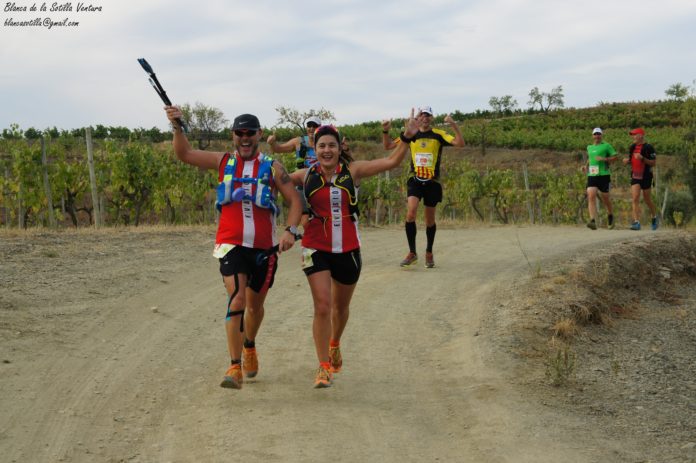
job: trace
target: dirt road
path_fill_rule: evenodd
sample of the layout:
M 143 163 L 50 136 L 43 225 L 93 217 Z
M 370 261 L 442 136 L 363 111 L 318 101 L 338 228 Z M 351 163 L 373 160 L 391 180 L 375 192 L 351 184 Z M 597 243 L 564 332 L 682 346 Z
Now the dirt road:
M 508 293 L 509 284 L 550 260 L 593 251 L 620 240 L 639 238 L 637 232 L 554 227 L 441 229 L 436 237 L 436 269 L 398 267 L 406 247 L 402 229 L 370 229 L 362 231 L 364 268 L 352 304 L 351 318 L 343 339 L 344 367 L 332 388 L 317 391 L 311 387 L 316 362 L 311 337 L 312 307 L 306 280 L 299 268 L 299 247 L 281 255 L 279 272 L 266 304 L 266 317 L 257 341 L 261 372 L 239 392 L 218 387 L 228 361 L 223 330 L 225 296 L 212 251 L 213 228 L 153 229 L 89 232 L 5 234 L 0 241 L 0 411 L 0 460 L 8 462 L 101 461 L 169 462 L 216 461 L 274 462 L 443 461 L 472 462 L 643 461 L 630 435 L 616 441 L 577 416 L 542 406 L 512 377 L 513 361 L 496 350 L 502 332 L 489 309 Z

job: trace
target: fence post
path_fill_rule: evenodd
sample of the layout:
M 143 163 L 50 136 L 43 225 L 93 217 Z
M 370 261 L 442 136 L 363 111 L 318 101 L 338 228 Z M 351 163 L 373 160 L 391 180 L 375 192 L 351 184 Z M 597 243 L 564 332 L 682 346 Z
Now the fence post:
M 377 178 L 377 189 L 375 197 L 375 226 L 378 226 L 380 222 L 381 197 L 380 198 L 381 192 L 381 175 L 377 175 L 376 180 Z
M 18 228 L 23 229 L 25 225 L 24 219 L 23 200 L 23 185 L 21 179 L 19 179 L 18 182 Z
M 52 196 L 49 180 L 48 173 L 48 162 L 47 158 L 46 149 L 45 137 L 41 135 L 42 162 L 43 172 L 43 176 L 45 192 L 48 204 L 48 213 L 49 223 L 50 227 L 56 227 L 56 219 L 54 214 Z
M 530 200 L 529 199 L 530 191 L 527 164 L 525 160 L 523 163 L 523 173 L 526 195 L 526 204 L 528 211 L 529 216 L 530 224 L 534 224 L 534 215 Z
M 96 228 L 102 227 L 101 213 L 97 187 L 93 155 L 92 132 L 91 126 L 85 129 L 85 133 L 87 152 L 88 164 L 90 181 L 92 202 L 94 218 L 94 224 Z
M 5 177 L 5 181 L 3 189 L 3 196 L 5 199 L 5 204 L 3 208 L 4 210 L 4 223 L 7 228 L 10 226 L 9 221 L 9 201 L 7 200 L 9 193 L 7 185 L 9 185 L 9 169 L 6 165 L 4 172 Z

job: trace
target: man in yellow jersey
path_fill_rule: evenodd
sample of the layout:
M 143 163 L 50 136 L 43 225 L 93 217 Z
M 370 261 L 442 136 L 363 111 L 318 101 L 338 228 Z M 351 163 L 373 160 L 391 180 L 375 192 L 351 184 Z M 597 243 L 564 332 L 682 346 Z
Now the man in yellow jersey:
M 444 119 L 454 132 L 455 137 L 442 130 L 432 127 L 433 113 L 431 106 L 425 106 L 418 109 L 417 119 L 419 123 L 419 132 L 412 138 L 406 138 L 402 135 L 400 139 L 392 140 L 389 135 L 391 124 L 389 120 L 382 121 L 383 133 L 383 144 L 386 149 L 392 149 L 400 142 L 409 142 L 411 152 L 411 175 L 407 183 L 407 211 L 405 227 L 409 251 L 408 255 L 401 261 L 400 266 L 409 266 L 417 261 L 416 243 L 416 216 L 419 203 L 422 198 L 425 208 L 426 235 L 427 240 L 425 268 L 434 268 L 433 246 L 436 230 L 435 216 L 437 203 L 442 202 L 442 187 L 439 182 L 440 164 L 443 146 L 463 147 L 465 143 L 458 126 L 449 114 Z

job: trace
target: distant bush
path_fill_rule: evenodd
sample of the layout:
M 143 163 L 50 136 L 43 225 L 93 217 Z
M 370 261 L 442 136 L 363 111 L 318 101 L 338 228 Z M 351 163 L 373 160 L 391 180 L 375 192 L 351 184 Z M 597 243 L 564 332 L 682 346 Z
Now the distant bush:
M 696 212 L 696 207 L 694 204 L 694 200 L 691 194 L 688 190 L 677 190 L 669 194 L 667 205 L 665 209 L 664 220 L 667 223 L 673 225 L 682 225 L 690 222 Z M 676 223 L 675 217 L 679 217 L 681 219 L 679 224 Z

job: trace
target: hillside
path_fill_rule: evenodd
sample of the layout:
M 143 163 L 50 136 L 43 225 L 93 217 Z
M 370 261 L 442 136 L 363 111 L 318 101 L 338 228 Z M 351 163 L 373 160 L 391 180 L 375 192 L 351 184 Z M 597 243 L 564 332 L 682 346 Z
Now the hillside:
M 492 113 L 455 114 L 467 143 L 465 150 L 445 149 L 441 168 L 445 197 L 438 213 L 442 219 L 505 223 L 580 223 L 586 220 L 585 178 L 579 170 L 593 126 L 606 128 L 605 137 L 621 153 L 626 153 L 630 139 L 628 129 L 640 125 L 647 129 L 647 140 L 656 147 L 659 157 L 655 194 L 668 224 L 688 223 L 694 215 L 693 191 L 696 187 L 696 168 L 693 162 L 689 168 L 684 153 L 695 150 L 686 123 L 696 123 L 696 111 L 689 112 L 696 101 L 604 104 L 593 108 L 559 110 L 548 113 L 518 113 L 493 117 Z M 106 224 L 175 223 L 208 223 L 214 216 L 211 191 L 216 181 L 215 176 L 174 161 L 168 133 L 98 126 L 93 132 L 95 172 L 100 205 Z M 15 127 L 12 131 L 4 130 L 0 144 L 1 198 L 0 223 L 17 225 L 21 227 L 51 224 L 50 208 L 55 210 L 58 224 L 80 226 L 94 221 L 86 159 L 86 143 L 79 130 L 68 133 L 54 128 L 45 132 L 45 156 L 35 129 L 23 131 Z M 363 181 L 359 196 L 360 206 L 368 223 L 392 223 L 403 221 L 406 176 L 402 167 L 386 175 Z M 382 137 L 380 122 L 374 121 L 341 128 L 358 159 L 369 159 L 386 155 L 379 141 Z M 618 165 L 613 168 L 617 215 L 623 221 L 629 221 L 628 170 Z M 206 149 L 224 151 L 230 150 L 229 132 L 221 131 Z M 290 170 L 294 168 L 293 153 L 277 156 Z M 298 133 L 285 129 L 277 129 L 278 140 L 286 140 Z M 48 196 L 46 182 L 38 173 L 45 169 L 53 201 Z M 197 135 L 193 132 L 190 137 L 194 146 L 198 145 Z M 398 121 L 394 121 L 393 137 L 398 134 Z

